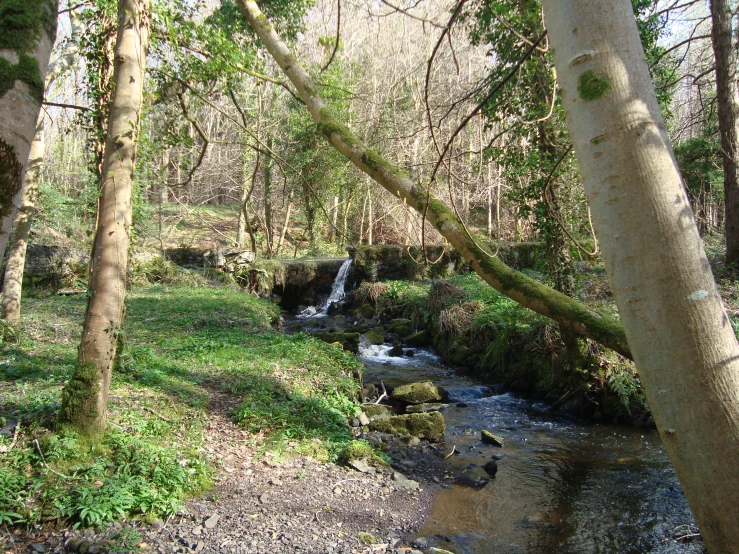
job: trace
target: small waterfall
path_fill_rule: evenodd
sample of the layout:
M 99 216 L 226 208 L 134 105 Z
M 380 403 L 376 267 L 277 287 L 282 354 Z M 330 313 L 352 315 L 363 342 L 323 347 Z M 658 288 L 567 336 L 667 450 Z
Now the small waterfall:
M 318 311 L 319 314 L 326 314 L 330 306 L 334 303 L 343 299 L 345 295 L 345 286 L 346 282 L 352 262 L 352 258 L 348 258 L 341 266 L 334 281 L 330 295 L 326 301 L 321 306 Z
M 345 295 L 345 286 L 346 282 L 352 262 L 351 258 L 344 262 L 341 266 L 333 283 L 331 293 L 324 303 L 318 308 L 311 306 L 306 309 L 297 316 L 303 318 L 316 317 L 322 317 L 326 316 L 328 310 L 332 304 L 343 299 Z

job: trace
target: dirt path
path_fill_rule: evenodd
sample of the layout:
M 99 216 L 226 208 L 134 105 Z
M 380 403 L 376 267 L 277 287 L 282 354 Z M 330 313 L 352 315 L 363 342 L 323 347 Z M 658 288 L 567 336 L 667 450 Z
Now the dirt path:
M 148 527 L 136 522 L 117 524 L 99 533 L 89 530 L 67 530 L 17 537 L 14 552 L 77 552 L 89 554 L 135 550 L 162 554 L 228 552 L 248 554 L 308 552 L 321 553 L 366 553 L 409 552 L 407 536 L 419 527 L 428 511 L 437 485 L 414 474 L 419 481 L 406 481 L 398 474 L 364 474 L 354 470 L 305 458 L 293 458 L 278 462 L 258 454 L 249 444 L 253 437 L 235 425 L 226 415 L 232 401 L 225 396 L 213 399 L 219 409 L 213 411 L 207 432 L 206 449 L 219 465 L 215 488 L 205 496 L 186 502 L 181 513 L 167 520 Z M 127 541 L 122 539 L 130 529 L 137 532 Z M 424 464 L 413 464 L 425 468 L 420 471 L 430 475 Z

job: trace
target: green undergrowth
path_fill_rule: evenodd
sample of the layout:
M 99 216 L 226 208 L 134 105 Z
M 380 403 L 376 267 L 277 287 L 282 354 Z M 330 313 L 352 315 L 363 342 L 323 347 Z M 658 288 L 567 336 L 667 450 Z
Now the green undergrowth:
M 12 526 L 38 525 L 53 521 L 97 527 L 123 517 L 151 519 L 176 513 L 183 498 L 206 491 L 211 486 L 218 460 L 211 446 L 209 422 L 228 405 L 237 407 L 225 414 L 249 432 L 256 453 L 269 451 L 274 455 L 303 454 L 326 460 L 336 460 L 353 439 L 345 419 L 358 413 L 356 372 L 360 369 L 354 357 L 333 346 L 302 335 L 285 336 L 273 330 L 280 317 L 277 307 L 233 287 L 152 284 L 136 287 L 128 295 L 123 350 L 111 384 L 108 430 L 100 442 L 91 445 L 72 432 L 54 428 L 62 388 L 75 363 L 86 300 L 84 296 L 29 297 L 24 301 L 23 326 L 19 337 L 7 337 L 0 355 L 0 427 L 9 423 L 10 433 L 0 436 L 0 522 Z M 11 430 L 18 421 L 17 434 Z
M 376 314 L 385 319 L 406 318 L 410 320 L 415 331 L 426 329 L 431 343 L 446 360 L 460 368 L 465 368 L 486 380 L 499 383 L 509 390 L 540 396 L 553 404 L 566 393 L 573 393 L 570 407 L 579 412 L 623 420 L 641 419 L 647 416 L 648 411 L 639 380 L 632 365 L 624 359 L 592 342 L 588 343 L 584 355 L 584 368 L 574 367 L 566 353 L 556 324 L 499 293 L 473 273 L 427 283 L 392 281 L 362 284 L 355 293 L 355 307 L 360 313 L 362 304 L 370 304 Z M 607 305 L 607 298 L 591 276 L 584 283 L 601 306 Z M 523 270 L 532 277 L 544 281 L 544 276 L 531 270 Z

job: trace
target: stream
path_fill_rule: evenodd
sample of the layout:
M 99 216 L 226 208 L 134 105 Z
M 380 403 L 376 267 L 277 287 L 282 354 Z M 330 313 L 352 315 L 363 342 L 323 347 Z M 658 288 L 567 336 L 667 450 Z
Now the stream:
M 695 529 L 693 516 L 656 430 L 583 421 L 563 414 L 548 412 L 548 405 L 507 393 L 498 392 L 445 365 L 431 349 L 414 348 L 414 357 L 389 357 L 390 345 L 360 345 L 359 356 L 365 367 L 365 382 L 382 382 L 395 386 L 429 380 L 449 393 L 449 407 L 442 410 L 446 424 L 445 441 L 448 450 L 454 444 L 457 454 L 447 459 L 448 473 L 474 483 L 489 477 L 482 468 L 492 459 L 498 460 L 496 477 L 480 488 L 451 484 L 436 493 L 430 515 L 415 537 L 456 554 L 507 553 L 585 554 L 600 553 L 704 553 L 701 541 L 678 542 L 673 538 Z M 291 331 L 302 330 L 307 319 L 320 318 L 320 328 L 334 327 L 325 316 L 331 304 L 342 299 L 351 261 L 347 259 L 336 278 L 329 298 L 320 308 L 310 308 L 295 318 L 285 314 Z M 483 444 L 479 436 L 484 428 L 504 439 L 503 448 Z
M 458 554 L 499 553 L 691 553 L 704 552 L 700 542 L 679 543 L 672 539 L 677 527 L 695 522 L 656 430 L 585 422 L 567 416 L 549 413 L 545 404 L 508 394 L 500 394 L 445 366 L 431 350 L 417 349 L 414 358 L 388 357 L 389 345 L 360 347 L 360 357 L 366 368 L 366 381 L 383 381 L 395 386 L 429 379 L 449 392 L 451 406 L 442 411 L 446 422 L 446 446 L 455 445 L 459 453 L 448 460 L 450 473 L 479 479 L 487 476 L 481 467 L 495 455 L 499 460 L 497 475 L 481 490 L 454 484 L 436 494 L 430 517 L 416 535 L 427 539 L 430 546 L 451 550 Z M 505 439 L 503 449 L 481 444 L 479 437 L 483 427 Z

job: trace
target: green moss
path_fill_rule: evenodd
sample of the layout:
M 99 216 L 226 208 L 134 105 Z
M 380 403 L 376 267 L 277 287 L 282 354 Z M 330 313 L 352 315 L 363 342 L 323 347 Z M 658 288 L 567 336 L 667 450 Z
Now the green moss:
M 7 49 L 22 53 L 31 53 L 44 32 L 48 37 L 53 44 L 56 34 L 57 4 L 55 0 L 0 0 L 0 49 Z
M 426 330 L 422 330 L 406 338 L 406 342 L 409 346 L 418 347 L 423 347 L 428 345 L 428 336 Z
M 591 70 L 587 70 L 579 75 L 577 88 L 580 98 L 586 101 L 590 101 L 598 99 L 606 95 L 611 90 L 611 83 L 610 79 L 607 75 L 595 73 Z
M 438 412 L 429 412 L 427 413 L 409 414 L 394 416 L 384 419 L 380 419 L 370 422 L 370 430 L 375 432 L 386 433 L 402 436 L 414 436 L 434 440 L 442 440 L 445 429 L 445 424 L 443 416 Z
M 40 104 L 43 99 L 44 85 L 37 60 L 33 57 L 24 53 L 20 53 L 18 64 L 12 64 L 4 58 L 0 58 L 0 98 L 15 86 L 15 81 L 22 81 L 28 85 L 30 96 Z
M 0 218 L 3 218 L 12 212 L 13 199 L 21 188 L 23 167 L 18 160 L 16 152 L 12 146 L 0 139 Z M 0 75 L 2 66 L 0 62 Z
M 357 440 L 350 443 L 342 454 L 341 459 L 342 462 L 347 464 L 356 460 L 366 460 L 372 467 L 385 469 L 389 467 L 388 463 L 377 455 L 370 444 L 364 441 Z
M 62 394 L 61 406 L 59 412 L 58 420 L 62 427 L 70 427 L 86 436 L 98 436 L 104 429 L 100 428 L 101 418 L 97 406 L 97 396 L 100 390 L 100 371 L 92 362 L 78 363 L 74 367 L 72 376 L 64 388 Z

